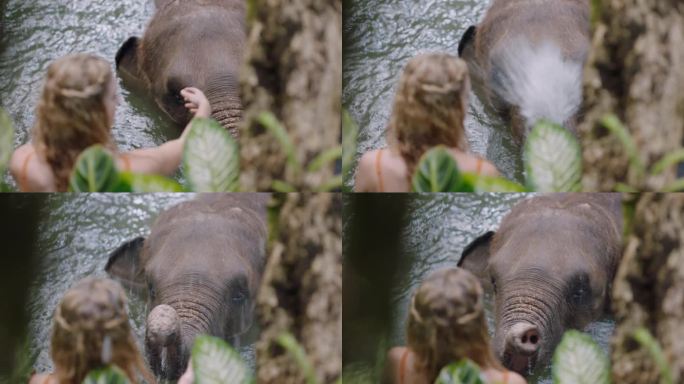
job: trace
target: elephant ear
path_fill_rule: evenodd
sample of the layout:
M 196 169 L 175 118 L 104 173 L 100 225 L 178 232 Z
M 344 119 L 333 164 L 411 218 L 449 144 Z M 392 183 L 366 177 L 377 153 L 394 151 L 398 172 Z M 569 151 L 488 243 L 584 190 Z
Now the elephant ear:
M 467 61 L 471 61 L 474 57 L 474 47 L 476 32 L 476 27 L 471 25 L 467 29 L 461 38 L 459 42 L 458 49 L 458 55 L 462 58 Z
M 139 53 L 140 39 L 137 37 L 130 37 L 118 50 L 115 61 L 117 70 L 127 88 L 142 88 L 143 80 L 139 64 Z
M 495 232 L 489 231 L 472 241 L 464 250 L 458 263 L 458 266 L 471 272 L 477 277 L 479 278 L 485 290 L 489 290 L 491 284 L 488 269 L 490 254 L 489 247 Z
M 110 254 L 108 261 L 105 267 L 105 271 L 112 277 L 118 280 L 127 288 L 139 293 L 145 293 L 145 278 L 141 264 L 140 259 L 145 239 L 144 237 L 138 237 L 123 244 Z

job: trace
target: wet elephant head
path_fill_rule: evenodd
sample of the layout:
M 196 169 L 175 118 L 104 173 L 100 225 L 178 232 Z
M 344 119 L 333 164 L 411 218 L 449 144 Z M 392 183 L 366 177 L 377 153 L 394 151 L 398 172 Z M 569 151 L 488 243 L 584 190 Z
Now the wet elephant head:
M 537 366 L 546 366 L 566 328 L 582 329 L 603 314 L 608 302 L 610 288 L 620 256 L 622 226 L 620 196 L 612 194 L 558 194 L 535 197 L 518 203 L 503 220 L 497 232 L 489 232 L 472 242 L 464 251 L 459 265 L 477 274 L 486 288 L 494 292 L 495 329 L 493 343 L 494 351 L 507 368 L 527 375 Z
M 146 324 L 145 349 L 151 366 L 156 375 L 172 379 L 178 378 L 185 369 L 195 337 L 200 334 L 209 334 L 232 341 L 251 326 L 255 298 L 265 263 L 265 244 L 267 237 L 265 218 L 265 207 L 268 196 L 263 194 L 214 195 L 210 194 L 172 207 L 158 216 L 147 239 L 140 237 L 126 243 L 111 254 L 105 270 L 125 285 L 146 297 L 150 310 Z
M 520 141 L 540 118 L 564 125 L 570 132 L 575 132 L 582 99 L 581 85 L 583 68 L 589 49 L 590 39 L 589 4 L 587 0 L 522 0 L 518 1 L 494 0 L 479 25 L 469 27 L 461 38 L 458 49 L 459 54 L 468 64 L 473 86 L 503 118 L 510 125 L 514 135 Z
M 238 79 L 245 41 L 245 15 L 244 2 L 237 0 L 157 0 L 157 9 L 142 38 L 132 37 L 125 42 L 116 55 L 117 69 L 127 87 L 149 93 L 160 108 L 176 123 L 185 125 L 192 117 L 185 107 L 179 91 L 186 87 L 193 86 L 204 91 L 212 106 L 212 117 L 217 120 L 235 136 L 242 111 L 239 93 Z

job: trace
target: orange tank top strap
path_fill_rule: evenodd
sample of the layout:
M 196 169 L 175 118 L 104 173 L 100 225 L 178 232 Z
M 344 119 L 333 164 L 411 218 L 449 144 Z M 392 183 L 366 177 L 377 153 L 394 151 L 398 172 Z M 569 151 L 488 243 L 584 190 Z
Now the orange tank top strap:
M 376 157 L 376 173 L 378 181 L 378 192 L 384 192 L 384 184 L 382 174 L 381 160 L 383 151 L 383 149 L 379 149 L 377 152 Z
M 406 373 L 406 365 L 409 353 L 410 352 L 408 348 L 405 348 L 403 352 L 400 360 L 399 369 L 399 384 L 404 384 L 404 381 Z
M 484 161 L 481 157 L 477 157 L 476 171 L 476 174 L 480 175 L 482 167 Z
M 508 370 L 505 370 L 503 374 L 503 380 L 502 384 L 508 384 L 509 372 Z
M 20 170 L 18 183 L 20 190 L 25 191 L 29 191 L 30 189 L 28 183 L 28 167 L 29 163 L 35 152 L 31 152 L 25 157 L 24 161 Z
M 130 158 L 125 154 L 120 154 L 119 157 L 123 164 L 123 169 L 121 170 L 127 172 L 131 171 L 131 167 Z

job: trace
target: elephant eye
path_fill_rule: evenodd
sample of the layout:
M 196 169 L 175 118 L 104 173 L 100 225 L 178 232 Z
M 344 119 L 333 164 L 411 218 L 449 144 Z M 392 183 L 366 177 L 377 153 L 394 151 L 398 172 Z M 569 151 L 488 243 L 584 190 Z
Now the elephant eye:
M 589 276 L 583 273 L 577 276 L 572 280 L 570 288 L 570 298 L 572 303 L 577 306 L 586 304 L 589 302 L 591 289 L 589 283 Z
M 156 296 L 156 291 L 154 285 L 150 282 L 149 281 L 147 285 L 149 297 L 151 300 L 155 300 Z
M 246 294 L 241 290 L 236 290 L 232 295 L 231 300 L 235 303 L 241 303 L 245 301 L 246 299 Z
M 185 104 L 185 100 L 184 99 L 180 93 L 181 92 L 179 92 L 175 94 L 175 98 L 174 98 L 176 103 L 180 105 L 184 105 Z
M 492 275 L 491 279 L 491 283 L 493 288 L 494 293 L 497 293 L 497 289 L 496 280 Z

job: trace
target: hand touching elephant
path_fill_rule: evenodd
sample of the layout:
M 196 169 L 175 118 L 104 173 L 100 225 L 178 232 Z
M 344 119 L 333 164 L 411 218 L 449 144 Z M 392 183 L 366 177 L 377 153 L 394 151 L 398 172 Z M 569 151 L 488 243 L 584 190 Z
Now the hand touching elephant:
M 212 107 L 212 117 L 217 120 L 235 136 L 242 111 L 239 93 L 238 79 L 246 33 L 244 2 L 239 0 L 156 0 L 157 9 L 142 38 L 132 37 L 125 42 L 116 55 L 116 66 L 127 87 L 148 92 L 162 110 L 179 125 L 186 125 L 191 116 L 184 107 L 180 91 L 187 87 L 197 87 L 207 95 Z

